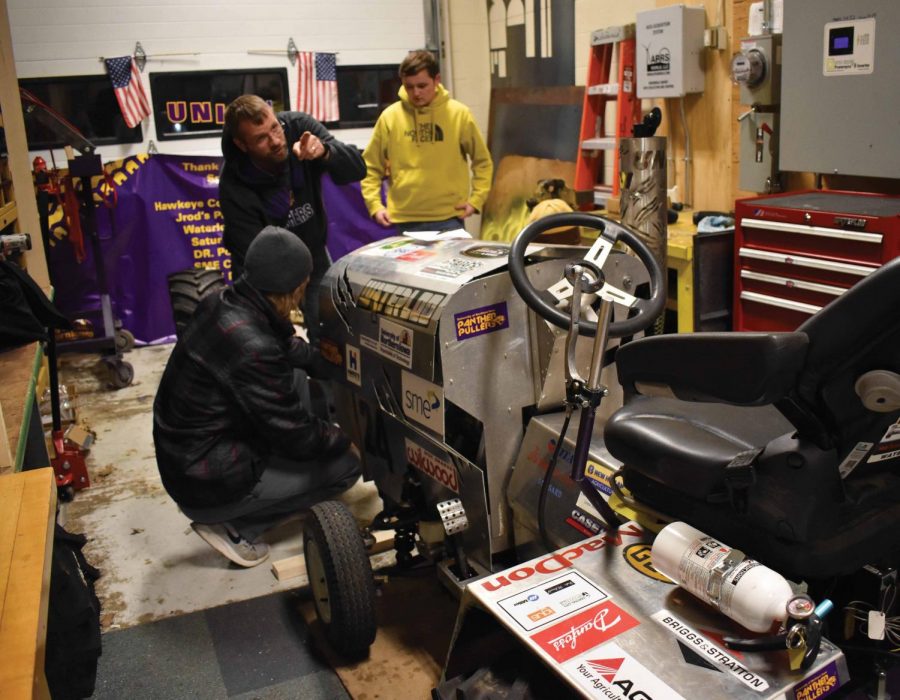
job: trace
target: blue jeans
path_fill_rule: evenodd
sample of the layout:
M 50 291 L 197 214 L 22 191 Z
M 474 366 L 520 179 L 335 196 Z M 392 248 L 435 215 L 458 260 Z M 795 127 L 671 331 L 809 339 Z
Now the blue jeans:
M 447 231 L 464 228 L 464 220 L 458 217 L 454 217 L 445 220 L 437 221 L 403 222 L 395 225 L 399 233 L 407 231 Z

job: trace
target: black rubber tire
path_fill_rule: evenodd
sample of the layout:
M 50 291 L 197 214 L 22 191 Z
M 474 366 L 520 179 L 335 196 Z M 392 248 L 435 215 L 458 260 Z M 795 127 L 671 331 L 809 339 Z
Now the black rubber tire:
M 191 269 L 174 273 L 168 276 L 168 287 L 177 337 L 181 336 L 201 299 L 208 295 L 224 288 L 226 284 L 220 271 L 208 269 Z
M 134 368 L 128 361 L 120 361 L 110 364 L 110 382 L 114 388 L 119 389 L 126 387 L 132 384 L 134 377 Z
M 135 346 L 135 339 L 133 334 L 128 330 L 123 328 L 115 331 L 115 339 L 116 349 L 118 353 L 123 353 L 131 351 Z
M 304 525 L 303 539 L 305 560 L 317 614 L 328 641 L 337 652 L 347 657 L 354 658 L 365 655 L 375 638 L 377 629 L 375 606 L 375 585 L 370 563 L 357 523 L 345 505 L 336 501 L 324 501 L 312 507 Z

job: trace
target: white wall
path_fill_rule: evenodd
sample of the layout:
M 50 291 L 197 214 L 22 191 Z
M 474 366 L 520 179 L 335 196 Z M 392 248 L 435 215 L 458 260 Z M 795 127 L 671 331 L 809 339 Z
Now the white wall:
M 337 52 L 338 65 L 382 64 L 400 63 L 410 49 L 420 48 L 425 44 L 423 0 L 115 0 L 7 0 L 18 78 L 29 78 L 106 73 L 100 57 L 131 55 L 138 40 L 149 57 L 142 77 L 145 89 L 150 95 L 149 72 L 275 67 L 287 67 L 292 105 L 296 105 L 297 69 L 287 60 L 287 43 L 292 37 L 299 50 Z M 152 116 L 143 122 L 144 142 L 99 148 L 105 162 L 146 151 L 152 138 L 160 152 L 184 155 L 221 155 L 218 138 L 158 141 Z M 337 138 L 364 148 L 370 135 L 370 128 L 334 131 Z M 173 52 L 198 53 L 190 56 L 152 58 L 154 54 Z M 278 55 L 250 55 L 246 51 L 258 49 L 284 51 Z M 65 159 L 58 153 L 57 164 Z

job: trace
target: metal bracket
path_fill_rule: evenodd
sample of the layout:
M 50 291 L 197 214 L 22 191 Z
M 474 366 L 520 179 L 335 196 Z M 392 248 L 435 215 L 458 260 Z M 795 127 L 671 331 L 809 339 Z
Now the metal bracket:
M 288 42 L 287 49 L 288 60 L 289 60 L 292 66 L 296 64 L 297 58 L 297 54 L 299 50 L 292 37 L 290 37 Z
M 138 41 L 135 46 L 133 57 L 135 63 L 141 73 L 143 73 L 147 58 L 147 55 L 140 42 Z

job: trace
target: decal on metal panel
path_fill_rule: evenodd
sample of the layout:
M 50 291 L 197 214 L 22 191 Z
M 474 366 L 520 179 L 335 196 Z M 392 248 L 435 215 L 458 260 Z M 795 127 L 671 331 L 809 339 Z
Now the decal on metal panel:
M 888 427 L 884 435 L 874 449 L 872 454 L 868 460 L 869 464 L 894 459 L 900 456 L 900 420 L 899 420 Z
M 413 347 L 413 331 L 399 324 L 380 318 L 377 341 L 375 345 L 375 351 L 382 356 L 408 368 L 412 367 Z M 361 342 L 365 336 L 361 336 Z
M 420 272 L 424 275 L 448 279 L 457 279 L 464 276 L 470 276 L 482 266 L 482 263 L 475 259 L 469 260 L 455 257 L 438 262 L 432 263 L 421 268 Z
M 361 308 L 419 325 L 426 326 L 431 322 L 435 312 L 447 295 L 428 290 L 376 279 L 372 279 L 361 291 L 357 299 L 357 304 Z
M 702 634 L 666 610 L 661 610 L 650 616 L 684 644 L 719 668 L 726 671 L 740 680 L 745 685 L 754 690 L 761 692 L 769 689 L 769 684 L 763 677 L 749 669 L 730 653 L 727 653 L 707 635 Z
M 361 358 L 359 348 L 348 343 L 345 347 L 346 359 L 346 375 L 347 381 L 361 387 Z
M 460 341 L 508 328 L 509 324 L 509 316 L 506 301 L 459 313 L 454 315 L 454 322 L 456 339 Z
M 406 456 L 409 463 L 415 468 L 457 494 L 459 493 L 459 478 L 458 473 L 454 465 L 405 437 Z
M 580 686 L 594 696 L 618 700 L 685 700 L 684 698 L 615 643 L 608 643 L 590 653 L 567 663 L 563 667 L 566 674 Z
M 578 572 L 572 571 L 562 576 L 520 592 L 498 601 L 498 605 L 524 630 L 531 631 L 579 610 L 607 599 L 609 595 Z
M 874 445 L 874 443 L 868 442 L 859 442 L 849 454 L 845 458 L 841 463 L 838 468 L 841 479 L 848 477 L 853 470 L 857 467 L 860 462 L 864 460 Z
M 437 433 L 443 438 L 444 432 L 444 398 L 442 388 L 409 372 L 401 371 L 401 406 L 405 416 Z
M 623 551 L 623 557 L 630 567 L 645 576 L 664 583 L 674 585 L 674 582 L 653 567 L 651 557 L 651 548 L 650 544 L 641 543 L 628 545 Z
M 497 245 L 478 245 L 467 248 L 462 251 L 462 255 L 475 258 L 486 258 L 490 259 L 494 258 L 505 257 L 509 255 L 509 247 Z
M 636 619 L 614 603 L 608 601 L 587 609 L 531 636 L 531 640 L 558 663 L 563 663 L 639 625 Z
M 816 700 L 826 697 L 839 688 L 841 684 L 836 662 L 832 661 L 822 668 L 814 672 L 800 683 L 793 687 L 788 696 L 792 700 Z
M 342 363 L 343 359 L 338 344 L 333 340 L 326 338 L 322 338 L 320 341 L 320 353 L 326 361 L 339 367 Z
M 621 547 L 626 539 L 641 540 L 646 536 L 645 531 L 635 523 L 630 522 L 623 525 L 613 532 L 609 532 L 578 543 L 568 548 L 559 550 L 549 555 L 529 562 L 500 574 L 490 576 L 477 582 L 477 589 L 486 593 L 494 593 L 512 584 L 529 579 L 533 576 L 558 573 L 574 566 L 573 562 L 583 556 L 600 551 L 608 547 Z

